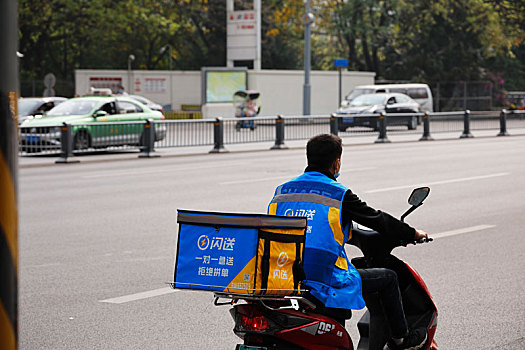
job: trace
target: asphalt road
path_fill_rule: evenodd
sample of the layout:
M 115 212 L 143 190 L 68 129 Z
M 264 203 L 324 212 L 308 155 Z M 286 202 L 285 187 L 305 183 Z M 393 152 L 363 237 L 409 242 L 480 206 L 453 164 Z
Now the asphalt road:
M 264 213 L 275 186 L 300 173 L 305 165 L 304 150 L 261 151 L 123 160 L 111 162 L 82 162 L 77 164 L 23 167 L 19 170 L 20 254 L 19 308 L 20 312 L 20 349 L 233 349 L 238 340 L 232 333 L 233 324 L 227 306 L 214 307 L 211 292 L 170 291 L 165 283 L 172 280 L 177 232 L 176 209 L 187 209 L 253 213 Z M 414 186 L 429 185 L 432 193 L 423 206 L 406 220 L 437 238 L 429 244 L 398 249 L 394 252 L 416 268 L 426 281 L 439 311 L 437 339 L 440 349 L 525 349 L 525 241 L 523 237 L 525 184 L 525 136 L 514 137 L 345 146 L 341 180 L 371 205 L 399 216 L 407 207 L 406 200 Z M 346 324 L 356 342 L 357 338 L 354 319 Z

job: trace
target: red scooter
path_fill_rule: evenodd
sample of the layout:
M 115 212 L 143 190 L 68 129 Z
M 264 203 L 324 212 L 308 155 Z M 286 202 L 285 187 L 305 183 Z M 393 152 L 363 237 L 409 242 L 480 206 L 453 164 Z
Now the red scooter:
M 351 337 L 345 329 L 345 321 L 351 317 L 350 310 L 327 308 L 320 304 L 306 292 L 298 296 L 270 296 L 244 295 L 219 292 L 215 292 L 215 305 L 234 305 L 230 312 L 235 322 L 234 333 L 242 339 L 244 343 L 236 345 L 236 350 L 275 350 L 280 349 L 355 350 Z M 437 309 L 423 280 L 417 272 L 406 263 L 391 254 L 392 250 L 397 247 L 429 242 L 432 238 L 415 242 L 393 241 L 372 230 L 354 227 L 352 233 L 352 237 L 348 243 L 360 249 L 364 256 L 351 260 L 356 268 L 381 267 L 392 269 L 397 273 L 406 317 L 410 328 L 426 327 L 428 334 L 427 341 L 422 349 L 429 350 L 438 350 L 434 337 L 437 326 Z M 356 350 L 382 350 L 390 337 L 389 330 L 379 298 L 371 297 L 367 299 L 367 310 L 357 324 L 360 336 Z M 410 209 L 400 218 L 403 219 L 423 203 L 430 190 L 427 186 L 413 191 L 409 199 Z

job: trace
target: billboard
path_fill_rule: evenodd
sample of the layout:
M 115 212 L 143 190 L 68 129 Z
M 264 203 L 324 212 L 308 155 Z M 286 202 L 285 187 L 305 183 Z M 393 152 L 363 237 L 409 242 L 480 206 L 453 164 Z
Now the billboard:
M 203 100 L 202 105 L 209 103 L 226 103 L 233 102 L 233 96 L 236 91 L 247 89 L 247 68 L 213 68 L 205 67 L 201 69 L 202 81 L 202 87 L 203 91 L 202 96 Z

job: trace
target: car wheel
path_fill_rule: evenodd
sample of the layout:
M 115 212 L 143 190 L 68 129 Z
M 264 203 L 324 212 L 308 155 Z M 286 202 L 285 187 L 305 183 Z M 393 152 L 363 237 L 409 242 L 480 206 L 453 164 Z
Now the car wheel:
M 407 126 L 408 128 L 408 130 L 413 130 L 417 129 L 417 117 L 411 117 Z
M 89 133 L 86 131 L 80 131 L 78 132 L 77 132 L 74 138 L 74 149 L 77 150 L 84 150 L 88 149 L 91 145 L 91 139 Z

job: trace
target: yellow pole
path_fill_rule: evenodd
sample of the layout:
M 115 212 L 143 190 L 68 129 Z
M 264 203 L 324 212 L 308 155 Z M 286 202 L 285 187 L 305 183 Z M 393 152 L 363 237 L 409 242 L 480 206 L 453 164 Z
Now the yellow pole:
M 18 237 L 17 186 L 17 158 L 18 152 L 17 133 L 16 129 L 17 125 L 18 73 L 17 57 L 18 41 L 18 28 L 17 24 L 18 10 L 18 1 L 0 1 L 0 55 L 0 105 L 0 350 L 14 350 L 18 348 Z

